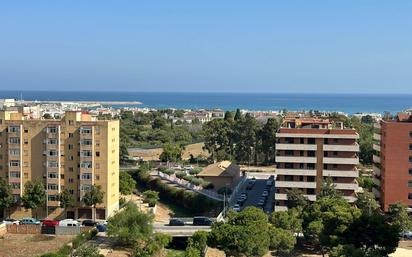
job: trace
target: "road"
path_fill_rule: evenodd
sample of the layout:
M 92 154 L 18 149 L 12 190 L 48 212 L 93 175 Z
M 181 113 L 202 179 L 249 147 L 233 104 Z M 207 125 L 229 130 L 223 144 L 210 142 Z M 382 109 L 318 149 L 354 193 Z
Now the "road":
M 240 195 L 241 193 L 246 192 L 248 195 L 248 197 L 241 209 L 243 210 L 245 207 L 250 206 L 257 206 L 259 199 L 262 195 L 263 192 L 266 187 L 266 183 L 267 179 L 265 179 L 257 178 L 254 187 L 250 190 L 246 190 L 247 184 L 248 186 L 248 181 L 246 181 L 242 187 L 238 192 L 236 198 L 237 199 Z M 273 185 L 270 189 L 269 195 L 267 199 L 266 205 L 264 207 L 264 211 L 270 213 L 273 211 L 273 202 L 275 191 L 275 189 Z
M 195 226 L 191 225 L 179 226 L 169 226 L 168 224 L 162 223 L 156 223 L 153 225 L 154 231 L 163 233 L 168 234 L 175 237 L 184 237 L 191 236 L 197 231 L 207 231 L 207 232 L 211 231 L 211 227 L 209 226 Z

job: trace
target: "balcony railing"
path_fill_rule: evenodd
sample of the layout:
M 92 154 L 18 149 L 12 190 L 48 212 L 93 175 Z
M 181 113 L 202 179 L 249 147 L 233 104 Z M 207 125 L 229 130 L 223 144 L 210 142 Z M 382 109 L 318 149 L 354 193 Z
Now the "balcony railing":
M 373 187 L 372 190 L 372 191 L 376 198 L 380 198 L 381 196 L 380 190 L 376 189 L 378 188 Z
M 275 200 L 287 200 L 287 194 L 283 193 L 275 193 Z M 316 195 L 309 195 L 305 194 L 304 196 L 310 200 L 311 201 L 316 201 Z
M 359 172 L 356 170 L 323 170 L 323 176 L 326 177 L 347 177 L 356 178 L 359 176 Z
M 373 162 L 377 163 L 381 163 L 381 158 L 379 156 L 375 155 L 373 155 Z
M 293 163 L 316 163 L 316 157 L 312 157 L 296 156 L 276 156 L 276 162 Z
M 373 134 L 373 139 L 377 141 L 381 141 L 381 135 L 376 133 Z
M 333 145 L 329 144 L 327 145 L 323 145 L 323 150 L 326 151 L 336 151 L 353 152 L 359 152 L 359 146 L 358 144 L 348 145 Z
M 359 163 L 359 159 L 358 157 L 354 158 L 338 158 L 328 157 L 324 157 L 323 159 L 323 163 L 326 164 L 345 164 L 358 165 Z
M 374 144 L 373 145 L 373 149 L 379 152 L 381 151 L 381 149 L 380 145 Z
M 359 187 L 357 183 L 333 183 L 336 185 L 336 189 L 341 190 L 352 190 L 356 191 L 360 188 Z
M 292 181 L 276 181 L 275 183 L 276 187 L 287 188 L 289 187 L 294 188 L 316 188 L 316 182 L 310 182 Z
M 373 165 L 373 172 L 375 176 L 380 176 L 381 174 L 381 169 L 375 165 Z
M 279 168 L 275 170 L 275 174 L 280 175 L 291 175 L 308 176 L 316 176 L 316 170 L 304 169 L 279 169 Z
M 317 146 L 316 145 L 302 144 L 285 144 L 280 143 L 276 144 L 276 150 L 298 150 L 315 151 L 317 150 Z

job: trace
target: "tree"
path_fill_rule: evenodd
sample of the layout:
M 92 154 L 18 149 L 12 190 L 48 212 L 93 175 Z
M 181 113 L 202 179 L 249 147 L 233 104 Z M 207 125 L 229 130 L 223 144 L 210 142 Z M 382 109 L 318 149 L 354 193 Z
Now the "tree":
M 325 249 L 329 249 L 340 244 L 342 236 L 346 233 L 350 225 L 361 215 L 361 211 L 355 207 L 351 206 L 346 200 L 341 197 L 321 197 L 315 202 L 308 206 L 303 213 L 303 229 L 305 237 L 308 242 L 324 251 Z
M 135 245 L 134 249 L 133 254 L 134 257 L 148 257 L 157 256 L 165 246 L 169 244 L 171 240 L 171 236 L 165 234 L 157 233 L 152 234 L 143 241 Z
M 286 191 L 287 195 L 287 200 L 286 205 L 289 209 L 299 207 L 303 208 L 308 205 L 308 199 L 304 196 L 302 191 L 300 189 L 296 188 L 293 188 Z
M 120 141 L 119 154 L 120 161 L 121 163 L 125 163 L 129 160 L 128 156 L 129 156 L 127 145 L 127 143 L 123 140 Z
M 154 207 L 159 199 L 159 192 L 154 191 L 150 190 L 148 190 L 144 192 L 143 195 L 145 199 L 145 203 L 146 201 L 149 205 L 149 207 Z
M 185 252 L 185 257 L 200 257 L 202 252 L 206 249 L 207 246 L 208 232 L 202 231 L 196 231 L 188 240 L 188 244 L 186 249 Z
M 223 250 L 227 255 L 240 256 L 261 256 L 268 252 L 270 243 L 269 228 L 266 214 L 261 210 L 254 207 L 247 207 L 241 212 L 237 213 L 233 212 L 229 212 L 228 216 L 228 220 L 225 224 L 220 222 L 212 224 L 212 229 L 208 238 L 208 245 Z
M 159 157 L 161 161 L 165 162 L 167 161 L 176 162 L 180 160 L 181 160 L 182 152 L 182 148 L 178 145 L 169 144 L 165 144 L 163 147 L 163 150 Z
M 232 112 L 230 111 L 226 111 L 224 116 L 224 120 L 228 121 L 230 120 L 234 120 L 234 117 Z
M 167 123 L 166 119 L 165 119 L 161 117 L 156 117 L 153 121 L 152 125 L 152 129 L 162 129 L 166 127 Z
M 60 207 L 64 209 L 73 207 L 75 202 L 75 198 L 74 197 L 69 191 L 70 190 L 65 189 L 59 194 L 58 199 L 60 203 Z
M 240 110 L 241 109 L 236 109 L 235 115 L 234 118 L 235 121 L 238 121 L 242 119 L 242 114 Z
M 14 203 L 14 201 L 12 193 L 12 189 L 11 187 L 6 180 L 0 177 L 0 210 L 4 210 L 6 212 Z
M 323 181 L 321 187 L 319 194 L 316 196 L 319 198 L 327 197 L 330 198 L 342 198 L 342 196 L 341 192 L 336 189 L 336 185 L 333 182 L 331 178 L 332 177 L 327 177 L 326 180 Z
M 362 116 L 361 121 L 361 123 L 372 124 L 374 123 L 374 120 L 372 116 L 368 115 L 364 116 Z
M 136 243 L 144 240 L 152 234 L 153 230 L 152 221 L 153 223 L 153 217 L 152 215 L 141 212 L 135 203 L 131 202 L 128 202 L 121 212 L 118 212 L 108 219 L 107 230 L 107 235 L 112 238 L 121 245 L 126 246 L 132 246 Z
M 375 198 L 374 194 L 368 191 L 365 191 L 361 193 L 358 193 L 356 202 L 355 203 L 358 208 L 362 210 L 362 212 L 371 215 L 372 212 L 379 211 L 379 204 L 375 199 Z
M 45 113 L 43 116 L 43 119 L 53 119 L 53 118 L 49 113 Z
M 35 210 L 46 203 L 47 197 L 46 191 L 43 183 L 39 180 L 34 180 L 36 181 L 30 181 L 26 182 L 24 190 L 23 195 L 21 198 L 24 208 L 29 209 L 33 211 Z M 37 211 L 35 215 L 37 219 Z
M 290 231 L 293 233 L 298 233 L 302 232 L 302 225 L 303 219 L 299 216 L 301 216 L 301 210 L 298 208 L 293 208 L 286 211 L 273 212 L 271 216 L 270 220 L 274 227 Z
M 119 190 L 122 195 L 129 195 L 133 193 L 133 189 L 134 191 L 136 188 L 136 182 L 128 172 L 127 172 L 124 171 L 119 173 Z
M 231 125 L 230 121 L 226 120 L 219 119 L 215 119 L 209 122 L 208 122 L 203 125 L 204 139 L 204 148 L 210 153 L 213 160 L 218 160 L 231 159 L 232 149 L 232 132 Z
M 270 238 L 270 250 L 276 251 L 277 254 L 282 255 L 286 255 L 290 253 L 294 248 L 296 244 L 297 241 L 295 236 L 294 235 L 291 231 L 275 227 L 271 227 L 269 230 Z
M 276 133 L 279 127 L 279 125 L 276 119 L 270 118 L 269 118 L 263 128 L 260 134 L 260 137 L 262 141 L 262 150 L 265 155 L 265 163 L 273 163 L 275 155 L 275 147 L 276 137 Z
M 412 221 L 407 212 L 406 206 L 404 205 L 400 202 L 396 202 L 396 203 L 389 206 L 387 216 L 388 214 L 388 219 L 390 223 L 395 225 L 399 227 L 402 233 L 403 232 L 408 231 L 412 229 Z
M 99 204 L 103 203 L 103 200 L 104 194 L 99 184 L 98 186 L 92 185 L 89 191 L 87 191 L 83 197 L 83 201 L 86 206 L 92 207 L 93 211 L 93 219 L 95 219 L 96 207 L 97 204 Z

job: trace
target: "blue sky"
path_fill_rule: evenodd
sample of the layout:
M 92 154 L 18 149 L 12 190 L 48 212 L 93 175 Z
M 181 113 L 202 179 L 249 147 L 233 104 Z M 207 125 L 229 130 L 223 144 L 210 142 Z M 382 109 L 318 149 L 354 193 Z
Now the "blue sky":
M 370 1 L 364 0 L 326 1 L 241 1 L 208 0 L 204 1 L 155 0 L 143 1 L 40 1 L 0 1 L 0 90 L 59 90 L 152 91 L 230 92 L 371 93 L 412 93 L 412 1 Z

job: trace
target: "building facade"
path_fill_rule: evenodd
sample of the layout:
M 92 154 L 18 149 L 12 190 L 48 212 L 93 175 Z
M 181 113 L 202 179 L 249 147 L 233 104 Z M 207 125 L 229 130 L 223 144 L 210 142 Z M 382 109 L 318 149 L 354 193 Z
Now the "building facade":
M 374 175 L 374 186 L 373 191 L 375 195 L 379 200 L 383 209 L 387 211 L 390 205 L 399 201 L 406 205 L 409 211 L 412 211 L 412 115 L 399 114 L 395 120 L 381 121 L 374 125 L 375 134 L 373 135 L 374 143 L 373 147 L 374 153 L 373 159 L 374 163 L 373 167 Z
M 356 179 L 358 176 L 358 171 L 356 167 L 359 163 L 358 153 L 360 148 L 356 140 L 360 137 L 354 129 L 343 129 L 342 124 L 336 124 L 328 120 L 312 119 L 305 119 L 303 120 L 286 120 L 276 135 L 277 137 L 276 150 L 276 176 L 275 211 L 285 210 L 287 201 L 287 190 L 294 188 L 299 188 L 310 201 L 315 201 L 317 192 L 318 193 L 325 178 L 330 177 L 338 189 L 349 202 L 354 202 L 356 199 L 356 193 L 359 189 Z
M 14 199 L 18 203 L 23 193 L 25 182 L 39 180 L 44 183 L 47 193 L 47 204 L 36 210 L 36 215 L 40 218 L 93 218 L 92 208 L 82 205 L 82 198 L 92 185 L 100 186 L 104 194 L 104 199 L 102 204 L 96 206 L 96 219 L 105 219 L 119 207 L 119 121 L 115 120 L 106 121 L 98 120 L 86 113 L 75 111 L 66 112 L 62 120 L 28 119 L 24 118 L 22 112 L 10 111 L 0 111 L 0 176 L 7 179 L 12 188 Z M 64 210 L 60 207 L 58 196 L 64 190 L 68 190 L 75 198 L 75 207 Z M 27 210 L 18 204 L 10 210 L 11 217 L 16 218 L 31 216 L 31 210 Z

